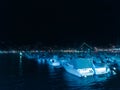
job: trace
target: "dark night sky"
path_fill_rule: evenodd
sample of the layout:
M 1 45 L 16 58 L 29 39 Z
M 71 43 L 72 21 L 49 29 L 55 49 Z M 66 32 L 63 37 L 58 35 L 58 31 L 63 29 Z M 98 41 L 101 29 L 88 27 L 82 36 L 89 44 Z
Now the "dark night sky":
M 48 0 L 32 0 L 34 1 L 29 0 L 25 0 L 7 1 L 3 0 L 1 1 L 0 2 L 0 24 L 1 22 L 0 29 L 0 40 L 2 41 L 9 42 L 7 41 L 12 42 L 16 44 L 29 44 L 39 42 L 45 43 L 47 45 L 56 45 L 54 44 L 60 45 L 78 43 L 86 42 L 90 43 L 94 45 L 104 45 L 112 43 L 118 43 L 120 37 L 120 33 L 119 28 L 120 30 L 119 24 L 120 18 L 119 20 L 120 15 L 119 11 L 120 7 L 120 2 L 116 2 L 112 0 L 94 0 L 96 1 L 89 0 L 75 1 L 71 0 L 64 2 L 66 1 L 57 1 L 59 2 Z

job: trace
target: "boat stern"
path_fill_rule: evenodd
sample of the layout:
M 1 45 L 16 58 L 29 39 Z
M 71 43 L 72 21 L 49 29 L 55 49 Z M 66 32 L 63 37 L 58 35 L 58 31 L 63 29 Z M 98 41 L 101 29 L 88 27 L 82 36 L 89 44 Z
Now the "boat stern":
M 77 70 L 81 75 L 82 76 L 87 77 L 85 76 L 90 76 L 94 75 L 94 72 L 92 68 L 84 68 L 82 69 L 77 69 Z

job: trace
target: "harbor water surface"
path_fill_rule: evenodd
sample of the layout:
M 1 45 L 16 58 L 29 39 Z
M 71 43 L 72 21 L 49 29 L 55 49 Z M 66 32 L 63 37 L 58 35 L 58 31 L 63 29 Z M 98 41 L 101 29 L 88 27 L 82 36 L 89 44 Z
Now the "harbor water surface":
M 0 57 L 0 90 L 120 90 L 120 75 L 118 74 L 111 76 L 109 76 L 109 77 L 105 75 L 103 76 L 92 76 L 84 78 L 80 78 L 70 74 L 65 71 L 64 68 L 56 68 L 47 64 L 44 60 L 42 62 L 38 62 L 38 61 L 33 59 L 30 60 L 24 57 L 21 57 L 17 54 L 1 54 Z

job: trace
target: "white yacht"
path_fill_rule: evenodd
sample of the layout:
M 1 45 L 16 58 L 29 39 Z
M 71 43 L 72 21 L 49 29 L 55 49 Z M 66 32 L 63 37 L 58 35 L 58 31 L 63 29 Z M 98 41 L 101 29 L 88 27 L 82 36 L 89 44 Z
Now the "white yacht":
M 96 63 L 98 64 L 94 64 L 92 58 L 81 58 L 77 59 L 74 59 L 70 61 L 64 61 L 66 60 L 62 61 L 62 64 L 65 70 L 70 73 L 79 77 L 83 77 L 97 75 L 109 73 L 110 71 L 109 66 L 108 68 L 105 64 L 99 63 L 100 64 Z
M 62 61 L 62 64 L 65 70 L 70 73 L 79 77 L 84 77 L 94 75 L 94 71 L 92 67 L 93 66 L 91 61 L 89 59 L 79 58 L 80 59 L 76 59 L 69 61 L 71 62 L 66 61 Z

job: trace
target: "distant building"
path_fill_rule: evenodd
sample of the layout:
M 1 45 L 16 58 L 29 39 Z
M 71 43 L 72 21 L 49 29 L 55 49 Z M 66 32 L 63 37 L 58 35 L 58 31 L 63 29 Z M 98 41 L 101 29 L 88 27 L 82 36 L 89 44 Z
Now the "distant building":
M 84 42 L 80 47 L 80 50 L 83 51 L 90 51 L 94 50 L 91 46 Z

